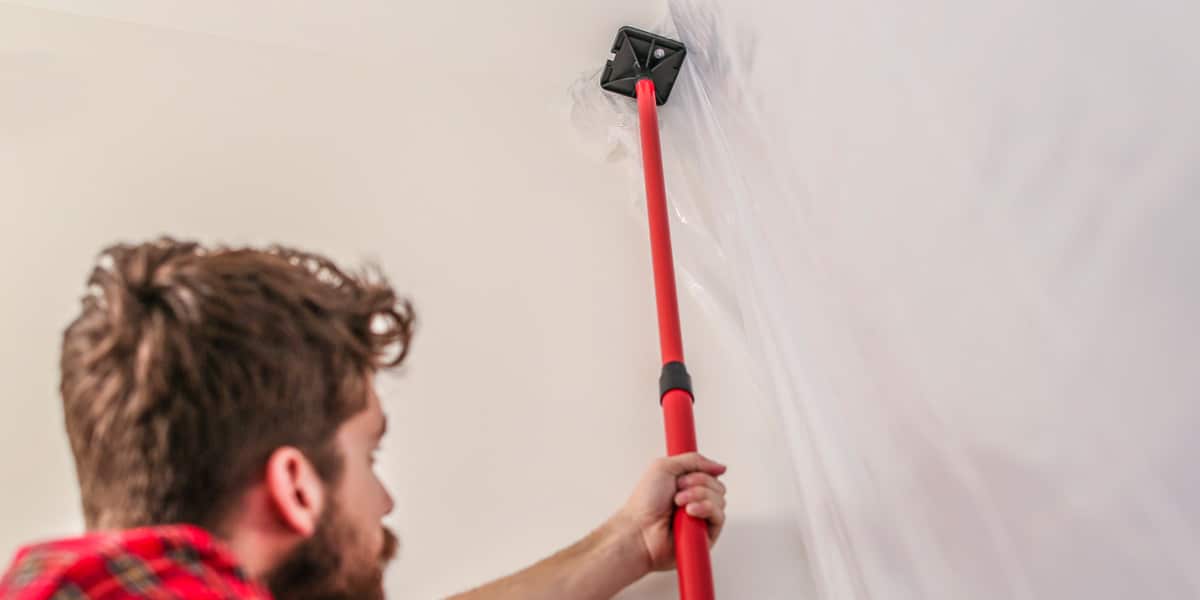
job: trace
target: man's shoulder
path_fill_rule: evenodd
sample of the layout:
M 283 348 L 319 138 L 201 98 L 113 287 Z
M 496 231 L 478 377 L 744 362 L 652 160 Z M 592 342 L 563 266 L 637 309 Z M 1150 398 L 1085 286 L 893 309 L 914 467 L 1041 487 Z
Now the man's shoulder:
M 204 531 L 190 526 L 180 525 L 99 533 L 29 546 L 19 551 L 7 573 L 0 580 L 0 600 L 66 600 L 96 598 L 147 598 L 164 597 L 212 600 L 239 598 L 266 600 L 270 595 L 247 579 L 228 553 Z
M 86 573 L 94 568 L 98 556 L 90 551 L 84 538 L 72 538 L 31 545 L 19 550 L 9 568 L 0 579 L 0 600 L 40 600 L 50 598 L 83 598 L 87 597 L 74 581 L 84 581 Z

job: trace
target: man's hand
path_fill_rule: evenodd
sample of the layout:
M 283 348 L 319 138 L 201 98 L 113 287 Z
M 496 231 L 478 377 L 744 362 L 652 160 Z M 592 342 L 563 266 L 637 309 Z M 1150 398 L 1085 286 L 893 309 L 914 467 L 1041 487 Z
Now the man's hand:
M 726 487 L 717 478 L 726 472 L 726 467 L 695 453 L 657 459 L 641 478 L 631 497 L 614 518 L 614 526 L 623 529 L 627 534 L 636 536 L 645 548 L 647 570 L 666 570 L 674 567 L 674 542 L 672 532 L 673 513 L 677 506 L 696 518 L 707 519 L 710 546 L 718 539 L 725 521 Z
M 656 460 L 646 471 L 630 499 L 615 516 L 582 540 L 529 568 L 456 597 L 451 600 L 600 600 L 607 599 L 653 570 L 670 569 L 674 563 L 674 546 L 671 527 L 674 510 L 678 506 L 694 516 L 708 521 L 710 546 L 719 535 L 725 519 L 725 486 L 715 478 L 725 473 L 726 467 L 693 453 Z

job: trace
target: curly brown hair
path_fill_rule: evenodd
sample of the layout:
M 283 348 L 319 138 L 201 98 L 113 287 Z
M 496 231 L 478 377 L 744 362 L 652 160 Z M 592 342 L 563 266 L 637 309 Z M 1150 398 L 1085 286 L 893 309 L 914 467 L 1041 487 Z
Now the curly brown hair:
M 272 452 L 283 445 L 303 450 L 326 481 L 336 480 L 342 463 L 331 441 L 339 424 L 365 408 L 373 373 L 401 364 L 409 349 L 415 320 L 410 302 L 399 299 L 377 268 L 350 274 L 320 255 L 277 246 L 264 249 L 215 247 L 166 238 L 135 245 L 117 244 L 102 251 L 79 316 L 64 332 L 61 361 L 61 389 L 67 430 L 76 465 L 86 522 L 91 530 L 185 522 L 215 528 L 233 500 L 258 476 Z

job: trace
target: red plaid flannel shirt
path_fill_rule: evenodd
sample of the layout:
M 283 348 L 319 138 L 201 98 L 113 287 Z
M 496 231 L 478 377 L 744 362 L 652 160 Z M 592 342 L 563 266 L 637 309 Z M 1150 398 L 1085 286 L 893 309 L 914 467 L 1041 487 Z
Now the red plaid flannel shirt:
M 0 600 L 116 600 L 129 599 L 272 600 L 269 592 L 247 579 L 229 552 L 207 532 L 192 526 L 175 525 L 96 534 L 26 547 L 19 551 L 11 567 L 0 581 Z

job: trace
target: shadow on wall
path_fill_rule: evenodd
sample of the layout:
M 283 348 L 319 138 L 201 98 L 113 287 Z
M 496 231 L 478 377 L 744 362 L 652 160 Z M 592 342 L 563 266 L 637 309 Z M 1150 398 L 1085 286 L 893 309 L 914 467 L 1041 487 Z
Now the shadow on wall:
M 718 596 L 729 598 L 750 598 L 758 600 L 782 600 L 817 597 L 807 564 L 800 534 L 795 520 L 757 517 L 739 517 L 734 515 L 713 555 L 715 585 Z M 660 600 L 677 597 L 677 585 L 675 572 L 654 574 L 616 596 L 617 600 Z M 780 569 L 780 562 L 764 557 L 800 556 L 798 563 Z

